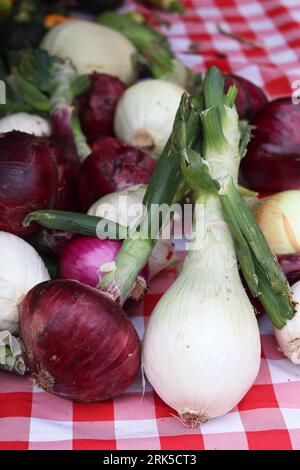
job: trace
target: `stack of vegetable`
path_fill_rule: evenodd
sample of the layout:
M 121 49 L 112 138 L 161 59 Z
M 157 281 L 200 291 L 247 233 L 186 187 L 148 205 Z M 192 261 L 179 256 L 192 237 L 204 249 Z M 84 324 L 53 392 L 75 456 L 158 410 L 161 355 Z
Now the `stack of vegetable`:
M 262 91 L 245 79 L 230 75 L 225 77 L 213 66 L 202 79 L 175 59 L 167 40 L 146 25 L 138 23 L 128 16 L 106 11 L 93 22 L 69 20 L 53 27 L 42 40 L 41 48 L 6 53 L 2 73 L 8 92 L 7 104 L 1 106 L 0 133 L 0 367 L 23 374 L 28 371 L 41 388 L 64 398 L 86 402 L 110 399 L 120 395 L 136 378 L 142 360 L 146 376 L 162 399 L 177 411 L 181 421 L 193 426 L 227 412 L 237 404 L 254 382 L 260 365 L 260 337 L 253 304 L 257 301 L 272 321 L 276 338 L 284 354 L 295 363 L 300 363 L 299 322 L 298 302 L 300 295 L 298 282 L 291 290 L 284 273 L 293 283 L 300 280 L 298 188 L 279 166 L 284 159 L 278 157 L 279 148 L 296 167 L 298 151 L 296 135 L 290 125 L 288 131 L 295 141 L 288 149 L 280 111 L 298 113 L 286 100 L 268 103 Z M 149 279 L 178 261 L 172 250 L 171 236 L 163 239 L 166 227 L 171 235 L 175 209 L 184 202 L 187 195 L 193 199 L 193 239 L 189 241 L 187 257 L 176 281 L 158 303 L 148 323 L 141 353 L 140 340 L 128 317 L 133 305 L 138 305 L 148 289 Z M 294 189 L 258 200 L 253 193 L 238 185 L 239 173 L 242 184 L 258 191 L 270 190 L 267 169 L 273 154 L 287 186 L 275 190 Z M 263 117 L 270 107 L 279 111 L 273 114 L 274 133 L 266 138 L 263 133 Z M 255 122 L 254 137 L 245 156 L 251 128 Z M 283 135 L 275 134 L 279 126 Z

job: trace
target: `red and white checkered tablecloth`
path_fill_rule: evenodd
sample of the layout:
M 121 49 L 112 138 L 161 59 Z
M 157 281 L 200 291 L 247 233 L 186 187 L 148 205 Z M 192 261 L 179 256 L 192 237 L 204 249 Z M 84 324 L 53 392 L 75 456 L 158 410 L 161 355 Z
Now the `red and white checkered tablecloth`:
M 32 385 L 28 378 L 21 378 L 8 373 L 0 372 L 0 449 L 120 449 L 188 450 L 215 449 L 300 449 L 300 368 L 291 364 L 278 350 L 272 335 L 270 322 L 265 317 L 260 322 L 262 346 L 262 359 L 260 371 L 255 384 L 237 407 L 225 416 L 210 421 L 193 430 L 182 425 L 173 415 L 173 411 L 161 401 L 148 384 L 143 399 L 141 378 L 121 397 L 113 401 L 94 404 L 74 404 L 46 393 Z M 292 81 L 300 79 L 300 0 L 185 0 L 186 10 L 184 17 L 177 15 L 166 17 L 171 21 L 170 28 L 161 27 L 171 40 L 175 51 L 186 64 L 201 72 L 214 63 L 224 71 L 233 71 L 253 81 L 264 88 L 270 97 L 290 95 Z M 175 274 L 169 271 L 155 279 L 140 311 L 132 320 L 142 339 L 145 322 L 162 294 L 174 279 Z M 249 47 L 219 33 L 216 25 L 262 43 L 262 48 Z M 199 44 L 201 53 L 195 53 L 195 42 Z M 134 2 L 127 2 L 126 8 L 130 8 Z

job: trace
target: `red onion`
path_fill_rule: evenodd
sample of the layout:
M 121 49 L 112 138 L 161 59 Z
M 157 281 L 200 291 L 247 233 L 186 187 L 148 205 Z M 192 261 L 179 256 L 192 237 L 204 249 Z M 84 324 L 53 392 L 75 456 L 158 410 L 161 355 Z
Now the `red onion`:
M 79 169 L 78 176 L 78 194 L 82 208 L 85 212 L 96 200 L 105 195 L 116 191 L 122 189 L 139 184 L 148 184 L 155 167 L 155 163 L 153 159 L 143 152 L 133 147 L 122 144 L 116 139 L 108 136 L 104 136 L 97 139 L 92 148 L 92 153 L 82 164 Z
M 25 362 L 38 386 L 47 391 L 64 398 L 79 402 L 90 402 L 115 398 L 130 386 L 137 374 L 140 364 L 140 342 L 136 332 L 121 307 L 96 290 L 77 281 L 63 280 L 43 282 L 31 289 L 22 302 L 20 311 L 21 327 L 21 334 L 24 346 Z
M 16 131 L 0 135 L 0 230 L 7 231 L 21 237 L 29 236 L 37 228 L 34 224 L 27 227 L 23 227 L 22 223 L 26 215 L 33 211 L 41 209 L 50 209 L 54 207 L 57 193 L 57 169 L 47 139 Z
M 241 119 L 250 120 L 267 102 L 267 98 L 263 91 L 258 87 L 254 84 L 246 79 L 236 75 L 229 74 L 225 76 L 225 91 L 227 91 L 230 85 L 235 85 L 238 89 L 238 93 L 236 103 L 237 110 Z
M 300 253 L 296 253 L 298 254 L 292 254 L 282 255 L 278 256 L 278 260 L 280 264 L 282 269 L 286 275 L 289 282 L 292 285 L 300 280 Z
M 51 147 L 58 171 L 58 184 L 57 197 L 55 207 L 58 210 L 76 211 L 78 207 L 78 203 L 76 195 L 75 187 L 76 165 L 70 162 L 66 155 L 71 152 L 70 146 L 66 152 L 67 145 L 63 144 L 61 138 L 56 136 L 52 136 L 50 142 Z
M 115 110 L 118 100 L 126 89 L 126 86 L 116 77 L 105 74 L 100 74 L 95 72 L 91 76 L 91 85 L 90 89 L 78 98 L 79 117 L 83 131 L 90 143 L 94 142 L 101 134 L 109 135 L 114 135 L 113 129 L 113 125 Z
M 122 241 L 103 240 L 92 237 L 82 236 L 71 239 L 65 246 L 60 257 L 60 277 L 64 279 L 73 279 L 79 281 L 92 287 L 96 287 L 103 274 L 99 270 L 100 266 L 110 262 L 114 261 L 121 247 Z M 148 276 L 148 267 L 146 266 L 139 275 L 137 282 L 133 289 L 131 299 L 138 301 L 143 297 L 147 288 Z
M 242 161 L 240 169 L 240 181 L 242 185 L 259 192 L 268 193 L 273 193 L 291 189 L 300 189 L 300 106 L 292 103 L 291 98 L 280 98 L 267 104 L 255 117 L 251 124 L 255 125 L 254 136 L 249 145 L 247 154 Z

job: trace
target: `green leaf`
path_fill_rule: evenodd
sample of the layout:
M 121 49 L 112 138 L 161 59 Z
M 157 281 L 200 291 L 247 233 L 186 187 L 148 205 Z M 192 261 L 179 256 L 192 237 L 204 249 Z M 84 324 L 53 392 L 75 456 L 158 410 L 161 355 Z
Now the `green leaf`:
M 18 73 L 17 73 L 15 77 L 17 86 L 21 96 L 25 103 L 30 105 L 34 109 L 38 111 L 47 112 L 51 109 L 51 103 L 47 96 L 41 92 L 38 88 L 26 80 Z

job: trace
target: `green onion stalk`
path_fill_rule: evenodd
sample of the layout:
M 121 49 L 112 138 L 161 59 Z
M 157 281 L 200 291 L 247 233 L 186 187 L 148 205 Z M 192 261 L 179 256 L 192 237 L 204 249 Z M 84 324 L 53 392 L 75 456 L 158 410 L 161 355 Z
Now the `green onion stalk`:
M 13 75 L 18 93 L 21 99 L 19 103 L 11 103 L 6 106 L 6 112 L 14 112 L 19 109 L 42 114 L 50 114 L 53 134 L 57 140 L 57 144 L 63 147 L 65 160 L 73 165 L 77 165 L 89 155 L 91 151 L 81 130 L 76 112 L 74 108 L 74 98 L 89 88 L 90 82 L 88 76 L 79 76 L 73 64 L 68 60 L 63 60 L 55 56 L 51 56 L 45 51 L 37 49 L 31 49 L 14 56 Z
M 175 56 L 171 49 L 171 46 L 167 38 L 144 23 L 137 22 L 130 15 L 124 15 L 114 12 L 106 12 L 97 17 L 96 21 L 100 24 L 116 30 L 124 35 L 136 48 L 138 53 L 135 59 L 140 66 L 147 69 L 155 79 L 165 79 L 177 83 L 195 96 L 201 85 L 201 78 L 199 74 L 195 74 L 192 70 L 184 66 L 182 62 Z
M 224 96 L 224 80 L 218 68 L 212 67 L 206 74 L 204 81 L 204 102 L 205 110 L 201 112 L 203 135 L 202 155 L 185 151 L 183 144 L 181 154 L 181 166 L 187 182 L 199 196 L 196 201 L 209 200 L 221 205 L 224 218 L 230 230 L 234 243 L 238 261 L 247 284 L 253 296 L 259 299 L 275 327 L 281 329 L 295 314 L 295 302 L 292 297 L 288 283 L 280 267 L 276 257 L 271 251 L 261 231 L 256 222 L 254 215 L 237 189 L 237 181 L 240 162 L 242 157 L 241 147 L 244 151 L 245 145 L 241 145 L 242 133 L 234 103 L 237 90 L 232 86 Z

